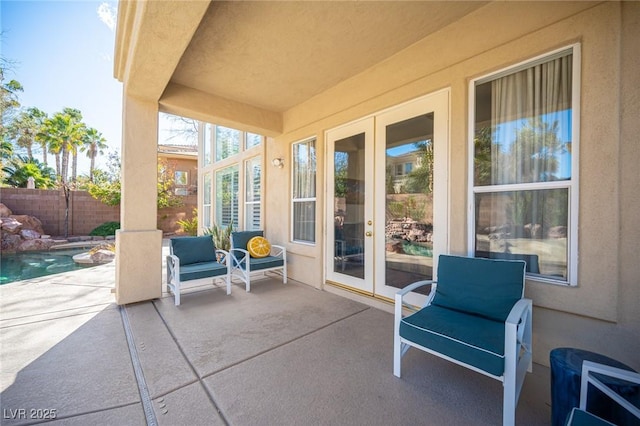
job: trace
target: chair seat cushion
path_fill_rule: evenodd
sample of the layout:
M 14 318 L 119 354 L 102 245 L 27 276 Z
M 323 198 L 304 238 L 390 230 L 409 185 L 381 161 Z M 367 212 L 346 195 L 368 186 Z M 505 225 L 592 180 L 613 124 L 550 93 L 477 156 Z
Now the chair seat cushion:
M 225 275 L 227 272 L 227 266 L 214 261 L 204 262 L 180 266 L 180 281 L 186 281 L 196 279 Z
M 573 408 L 568 416 L 565 425 L 566 426 L 614 426 L 614 424 L 604 420 L 592 414 L 582 410 L 578 408 Z
M 271 268 L 282 267 L 284 266 L 284 261 L 282 258 L 273 256 L 268 256 L 263 258 L 250 258 L 250 267 L 251 271 L 262 270 Z M 240 266 L 244 271 L 246 268 L 246 262 L 242 261 L 240 262 Z
M 504 371 L 504 350 L 505 324 L 475 315 L 468 314 L 434 305 L 430 305 L 413 314 L 402 319 L 400 325 L 400 336 L 426 348 L 473 366 L 496 376 L 501 376 Z

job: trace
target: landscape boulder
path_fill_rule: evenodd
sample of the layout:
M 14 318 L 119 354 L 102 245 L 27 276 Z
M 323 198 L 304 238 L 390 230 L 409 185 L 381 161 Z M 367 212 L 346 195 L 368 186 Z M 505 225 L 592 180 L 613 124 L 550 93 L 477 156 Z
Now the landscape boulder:
M 115 257 L 115 253 L 109 250 L 105 249 L 101 249 L 91 253 L 90 257 L 93 263 L 95 264 L 99 264 L 111 262 Z
M 55 241 L 51 239 L 30 239 L 26 240 L 22 240 L 18 247 L 17 246 L 17 251 L 41 251 L 48 250 L 54 245 Z
M 45 234 L 42 226 L 42 222 L 37 218 L 33 216 L 25 215 L 11 215 L 10 217 L 16 220 L 22 224 L 22 229 L 28 229 L 36 231 L 40 234 Z
M 0 217 L 1 224 L 1 228 L 3 232 L 13 234 L 19 233 L 22 228 L 22 223 L 11 217 Z
M 20 231 L 20 235 L 24 240 L 39 239 L 42 235 L 36 231 L 32 229 L 23 229 Z
M 12 215 L 12 211 L 2 203 L 0 203 L 0 218 L 8 217 Z

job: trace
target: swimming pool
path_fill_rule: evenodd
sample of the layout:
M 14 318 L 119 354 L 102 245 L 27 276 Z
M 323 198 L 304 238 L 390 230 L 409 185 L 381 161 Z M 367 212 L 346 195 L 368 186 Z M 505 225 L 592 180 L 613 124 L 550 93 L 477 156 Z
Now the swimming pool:
M 74 255 L 88 251 L 87 247 L 77 249 L 63 249 L 47 251 L 35 252 L 3 253 L 0 257 L 0 285 L 22 280 L 40 277 L 95 266 L 93 265 L 80 265 L 75 263 L 72 258 Z

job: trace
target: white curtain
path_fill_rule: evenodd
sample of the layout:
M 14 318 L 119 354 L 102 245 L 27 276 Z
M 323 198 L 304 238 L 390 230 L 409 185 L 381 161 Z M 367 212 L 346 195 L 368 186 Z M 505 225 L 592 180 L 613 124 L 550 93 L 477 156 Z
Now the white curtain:
M 572 78 L 572 55 L 568 54 L 492 81 L 492 180 L 492 184 L 528 183 L 557 179 L 556 173 L 559 167 L 559 156 L 569 141 L 563 141 L 560 127 L 566 125 L 563 113 L 571 108 Z
M 296 144 L 293 147 L 293 234 L 294 240 L 315 242 L 315 208 L 316 186 L 316 162 L 315 141 L 309 141 Z

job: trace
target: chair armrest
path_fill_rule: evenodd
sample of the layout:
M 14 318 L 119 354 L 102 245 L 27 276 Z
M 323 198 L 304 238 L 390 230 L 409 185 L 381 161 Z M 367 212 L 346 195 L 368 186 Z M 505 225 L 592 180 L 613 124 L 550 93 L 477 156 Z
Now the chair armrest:
M 521 323 L 525 318 L 527 313 L 531 307 L 532 303 L 531 299 L 522 298 L 513 306 L 505 322 L 506 324 L 517 325 Z
M 416 289 L 429 284 L 432 286 L 424 306 L 428 306 L 431 302 L 435 294 L 435 291 L 437 286 L 437 282 L 432 280 L 422 280 L 414 283 L 396 292 L 395 297 L 395 309 L 396 315 L 402 315 L 402 307 L 405 306 L 403 299 L 405 295 L 412 291 L 416 290 Z
M 229 255 L 231 259 L 232 265 L 233 266 L 238 266 L 247 259 L 249 259 L 249 254 L 247 250 L 238 248 L 231 248 L 229 251 Z
M 396 300 L 398 295 L 399 296 L 403 297 L 410 292 L 413 291 L 418 288 L 427 285 L 432 284 L 432 292 L 435 287 L 436 283 L 436 281 L 430 280 L 425 280 L 421 281 L 415 282 L 408 286 L 401 289 L 396 293 Z
M 172 268 L 176 267 L 175 266 L 180 264 L 179 262 L 179 258 L 175 255 L 171 254 L 166 256 L 167 264 Z
M 280 256 L 284 254 L 286 254 L 286 249 L 284 246 L 273 244 L 271 244 L 271 248 L 272 250 L 271 255 L 274 256 Z
M 215 252 L 216 255 L 220 254 L 221 255 L 222 255 L 220 259 L 219 258 L 220 263 L 227 265 L 229 262 L 228 263 L 229 256 L 229 252 L 225 250 L 221 249 L 216 249 Z
M 167 284 L 175 283 L 179 281 L 180 267 L 180 263 L 179 258 L 175 255 L 171 254 L 166 256 L 167 276 Z

